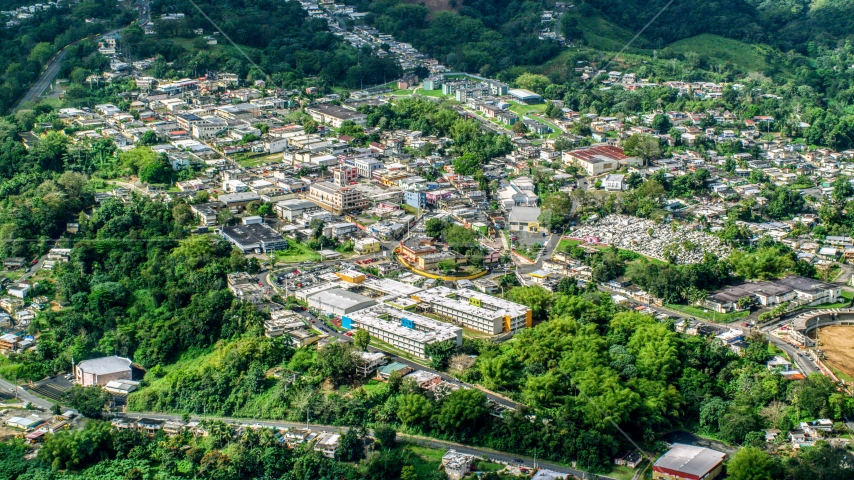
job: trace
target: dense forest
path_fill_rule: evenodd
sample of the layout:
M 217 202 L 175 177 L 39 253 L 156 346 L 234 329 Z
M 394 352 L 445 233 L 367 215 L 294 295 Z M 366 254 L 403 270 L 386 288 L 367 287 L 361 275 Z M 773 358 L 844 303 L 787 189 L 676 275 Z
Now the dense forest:
M 133 10 L 117 9 L 115 3 L 107 0 L 85 0 L 72 6 L 61 1 L 61 7 L 34 12 L 33 18 L 22 20 L 20 25 L 0 29 L 0 91 L 0 112 L 7 112 L 37 77 L 46 63 L 52 58 L 54 54 L 67 45 L 90 35 L 101 33 L 111 26 L 123 26 L 129 24 L 135 17 Z M 97 20 L 87 23 L 86 18 Z
M 360 11 L 371 12 L 366 21 L 384 33 L 393 34 L 397 40 L 410 43 L 423 52 L 436 58 L 454 71 L 463 71 L 491 75 L 515 65 L 536 65 L 548 60 L 559 52 L 558 42 L 540 40 L 538 36 L 542 27 L 540 15 L 547 2 L 536 0 L 462 0 L 450 3 L 457 6 L 456 11 L 440 11 L 432 13 L 426 6 L 397 0 L 370 1 L 362 0 L 345 0 L 345 3 L 354 4 Z
M 382 59 L 372 55 L 369 46 L 363 51 L 351 47 L 330 32 L 325 20 L 309 18 L 298 2 L 249 1 L 198 2 L 198 6 L 232 39 L 241 47 L 240 51 L 233 48 L 225 38 L 219 38 L 220 45 L 209 46 L 193 33 L 193 29 L 202 29 L 209 34 L 215 31 L 210 22 L 188 1 L 156 1 L 152 3 L 152 19 L 167 13 L 184 13 L 187 17 L 177 20 L 155 21 L 157 35 L 145 36 L 140 28 L 126 29 L 123 43 L 135 58 L 161 57 L 161 62 L 155 65 L 155 76 L 200 75 L 209 70 L 220 70 L 239 74 L 242 78 L 265 79 L 280 87 L 291 88 L 312 84 L 316 86 L 333 85 L 355 88 L 371 86 L 396 79 L 400 74 L 400 67 L 392 59 Z M 244 54 L 252 58 L 252 63 L 245 58 Z
M 611 22 L 635 32 L 639 31 L 660 11 L 660 16 L 645 30 L 643 37 L 655 48 L 660 48 L 675 41 L 704 33 L 711 33 L 751 43 L 764 43 L 777 46 L 783 51 L 796 50 L 805 54 L 809 52 L 811 42 L 835 47 L 838 40 L 851 40 L 851 33 L 848 27 L 854 19 L 854 13 L 848 0 L 832 0 L 817 2 L 806 0 L 765 0 L 683 1 L 670 3 L 666 0 L 628 1 L 586 0 L 579 5 L 582 10 L 591 7 L 603 13 Z

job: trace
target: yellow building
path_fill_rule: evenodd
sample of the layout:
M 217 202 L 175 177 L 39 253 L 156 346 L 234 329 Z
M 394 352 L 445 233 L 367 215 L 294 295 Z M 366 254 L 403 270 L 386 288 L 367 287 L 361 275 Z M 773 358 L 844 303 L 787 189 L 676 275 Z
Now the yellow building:
M 376 253 L 381 251 L 381 243 L 377 239 L 371 238 L 364 238 L 356 241 L 354 247 L 354 251 L 362 255 L 367 254 Z
M 354 270 L 347 271 L 337 272 L 335 274 L 343 281 L 348 283 L 359 284 L 363 282 L 367 277 L 363 274 Z
M 516 206 L 509 212 L 507 224 L 510 231 L 515 232 L 531 232 L 538 233 L 546 230 L 541 227 L 538 219 L 540 215 L 540 208 L 536 207 Z

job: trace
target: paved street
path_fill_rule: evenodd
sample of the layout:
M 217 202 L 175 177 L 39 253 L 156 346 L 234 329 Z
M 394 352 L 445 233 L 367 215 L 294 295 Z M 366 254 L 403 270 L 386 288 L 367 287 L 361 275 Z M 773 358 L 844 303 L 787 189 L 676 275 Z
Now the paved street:
M 596 478 L 607 479 L 611 477 L 591 475 L 581 471 L 549 462 L 537 461 L 530 457 L 510 454 L 474 447 L 466 446 L 461 444 L 398 433 L 398 440 L 425 445 L 433 448 L 446 449 L 454 449 L 459 452 L 469 454 L 502 462 L 532 468 L 536 465 L 540 468 L 544 468 L 584 478 Z M 281 429 L 286 428 L 303 428 L 308 427 L 313 430 L 325 432 L 346 432 L 348 428 L 344 427 L 295 422 L 243 419 L 227 417 L 194 417 L 193 420 L 219 420 L 229 424 L 243 426 L 266 427 Z M 178 421 L 182 420 L 182 415 L 158 413 L 124 413 L 117 416 L 135 419 L 145 418 L 164 421 Z
M 55 55 L 53 59 L 49 61 L 41 75 L 36 80 L 30 88 L 18 101 L 14 106 L 14 110 L 18 109 L 24 104 L 28 102 L 33 102 L 43 95 L 59 74 L 62 62 L 66 54 L 66 50 L 68 46 L 74 45 L 84 40 L 85 38 L 71 43 Z M 140 17 L 137 23 L 141 26 L 149 22 L 149 9 L 147 3 L 139 1 L 137 3 L 140 13 Z M 114 35 L 122 30 L 121 28 L 106 32 L 103 36 L 109 36 Z
M 24 402 L 28 402 L 42 409 L 48 410 L 54 405 L 51 401 L 40 397 L 31 393 L 19 385 L 17 391 L 18 398 Z M 15 384 L 0 378 L 0 391 L 7 392 L 11 394 L 15 392 Z

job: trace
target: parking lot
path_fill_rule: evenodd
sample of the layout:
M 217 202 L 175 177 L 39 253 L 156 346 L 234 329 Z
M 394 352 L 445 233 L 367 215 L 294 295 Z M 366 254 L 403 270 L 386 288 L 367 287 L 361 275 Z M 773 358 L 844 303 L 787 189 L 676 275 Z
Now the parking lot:
M 56 401 L 62 401 L 65 394 L 71 387 L 73 384 L 71 379 L 65 377 L 70 377 L 70 374 L 65 374 L 50 378 L 34 383 L 32 387 L 29 390 L 34 393 L 46 398 Z

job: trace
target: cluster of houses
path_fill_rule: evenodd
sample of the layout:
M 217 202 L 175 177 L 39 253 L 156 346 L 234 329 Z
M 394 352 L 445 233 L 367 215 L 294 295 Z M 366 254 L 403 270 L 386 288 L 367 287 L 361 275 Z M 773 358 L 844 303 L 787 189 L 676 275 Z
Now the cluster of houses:
M 49 10 L 58 6 L 58 2 L 50 1 L 51 2 L 41 3 L 25 6 L 20 6 L 12 10 L 0 11 L 0 15 L 2 15 L 9 19 L 5 23 L 5 27 L 8 28 L 14 27 L 21 24 L 22 19 L 23 20 L 31 19 L 36 12 Z

